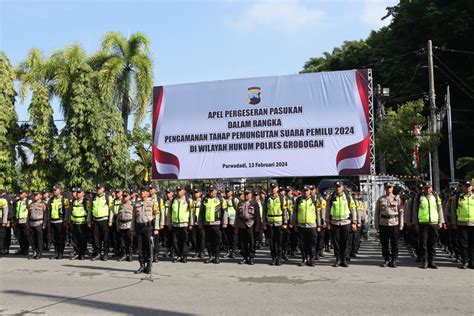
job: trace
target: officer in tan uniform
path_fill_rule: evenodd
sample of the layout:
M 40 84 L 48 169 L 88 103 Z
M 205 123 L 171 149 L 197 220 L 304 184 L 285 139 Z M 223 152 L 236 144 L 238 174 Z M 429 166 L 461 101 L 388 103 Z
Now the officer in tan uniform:
M 254 265 L 255 249 L 255 242 L 254 238 L 255 226 L 260 220 L 259 204 L 252 198 L 252 192 L 248 190 L 244 190 L 244 200 L 239 202 L 236 212 L 235 225 L 235 232 L 239 237 L 240 246 L 243 258 L 238 264 L 245 264 Z
M 4 189 L 0 189 L 0 220 L 1 218 L 0 227 L 0 257 L 4 255 L 5 247 L 5 241 L 7 233 L 7 230 L 10 230 L 9 215 L 9 203 L 6 197 L 6 192 Z
M 117 261 L 125 261 L 132 262 L 132 255 L 133 227 L 132 223 L 133 219 L 133 210 L 134 208 L 131 201 L 131 194 L 127 191 L 123 191 L 123 200 L 117 215 L 116 220 L 116 226 L 118 230 L 120 245 L 123 255 Z
M 27 224 L 29 228 L 30 243 L 32 247 L 33 253 L 34 254 L 27 259 L 40 259 L 42 255 L 43 245 L 43 228 L 45 227 L 47 218 L 46 206 L 42 199 L 41 192 L 33 192 L 34 202 L 28 205 L 28 217 Z
M 395 268 L 397 267 L 398 251 L 398 240 L 400 231 L 403 230 L 404 224 L 404 212 L 401 200 L 399 196 L 393 194 L 393 183 L 388 181 L 385 185 L 385 195 L 383 195 L 377 200 L 374 218 L 375 227 L 380 236 L 382 247 L 382 254 L 384 261 L 381 266 L 382 267 L 389 266 Z

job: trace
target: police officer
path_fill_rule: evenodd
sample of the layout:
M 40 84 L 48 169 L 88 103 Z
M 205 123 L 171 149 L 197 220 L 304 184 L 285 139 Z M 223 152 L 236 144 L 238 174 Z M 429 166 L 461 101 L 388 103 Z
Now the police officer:
M 199 229 L 198 218 L 202 200 L 202 195 L 201 191 L 196 187 L 194 190 L 192 215 L 193 217 L 194 227 L 191 233 L 191 242 L 193 247 L 195 251 L 195 255 L 193 257 L 203 258 L 204 253 L 205 249 L 205 235 L 204 230 Z
M 170 203 L 174 196 L 173 192 L 168 189 L 165 192 L 164 208 L 164 213 L 161 213 L 160 217 L 161 241 L 167 249 L 163 257 L 167 257 L 174 258 L 174 246 L 173 235 L 168 229 L 168 219 Z
M 262 219 L 264 230 L 267 230 L 272 259 L 271 265 L 281 266 L 282 252 L 281 245 L 282 247 L 282 231 L 286 229 L 287 227 L 288 218 L 286 202 L 283 196 L 278 192 L 280 187 L 275 183 L 270 183 L 271 193 L 265 199 L 263 206 L 263 212 Z
M 150 274 L 152 269 L 152 254 L 153 250 L 152 239 L 152 234 L 155 235 L 159 233 L 159 214 L 158 205 L 153 200 L 149 198 L 149 188 L 145 187 L 142 187 L 141 192 L 141 200 L 136 203 L 133 216 L 134 230 L 136 234 L 138 249 L 138 258 L 140 265 L 139 269 L 134 273 L 145 273 Z
M 357 226 L 357 218 L 355 202 L 351 196 L 345 190 L 343 181 L 335 181 L 335 191 L 329 196 L 327 204 L 327 217 L 326 221 L 329 229 L 331 231 L 334 253 L 336 260 L 333 266 L 335 267 L 339 266 L 348 267 L 346 258 L 347 258 L 351 231 L 355 230 Z
M 208 194 L 202 201 L 198 219 L 200 230 L 205 229 L 205 240 L 209 258 L 205 260 L 205 263 L 211 263 L 220 264 L 219 249 L 222 239 L 221 230 L 225 230 L 227 226 L 226 224 L 227 212 L 227 202 L 222 198 L 217 196 L 217 190 L 212 184 L 208 188 Z
M 57 183 L 53 188 L 53 192 L 54 196 L 50 200 L 48 208 L 49 213 L 48 216 L 49 224 L 52 235 L 53 245 L 54 243 L 55 254 L 49 259 L 62 259 L 64 251 L 66 239 L 66 228 L 67 222 L 64 220 L 67 218 L 67 214 L 69 210 L 69 201 L 63 194 L 61 186 Z
M 116 226 L 118 230 L 120 245 L 122 256 L 117 261 L 125 261 L 132 262 L 132 252 L 133 230 L 132 219 L 133 221 L 133 206 L 131 200 L 131 194 L 127 191 L 123 191 L 123 202 L 120 207 L 119 211 L 116 218 Z
M 19 193 L 18 199 L 15 201 L 13 209 L 13 221 L 15 230 L 15 234 L 17 239 L 19 243 L 20 249 L 16 254 L 21 255 L 28 255 L 29 245 L 29 233 L 27 224 L 28 214 L 28 205 L 32 202 L 27 199 L 27 190 L 20 190 Z
M 91 207 L 88 213 L 88 226 L 92 228 L 93 242 L 93 253 L 91 259 L 93 261 L 97 260 L 108 261 L 108 227 L 111 222 L 113 217 L 113 213 L 110 209 L 109 203 L 105 194 L 105 187 L 101 184 L 96 184 L 97 193 L 91 203 Z
M 164 201 L 161 195 L 157 192 L 157 188 L 154 184 L 150 184 L 149 186 L 150 192 L 150 198 L 158 205 L 160 218 L 164 211 L 165 211 L 164 206 Z M 159 261 L 160 239 L 160 234 L 156 235 L 153 235 L 153 263 L 157 263 Z
M 317 230 L 316 243 L 316 247 L 315 260 L 319 260 L 320 257 L 324 257 L 325 237 L 325 226 L 326 228 L 325 219 L 326 199 L 320 194 L 318 188 L 314 187 L 316 186 L 310 185 L 311 195 L 315 201 L 316 211 L 319 216 L 319 229 Z
M 49 251 L 51 246 L 51 235 L 50 226 L 47 222 L 43 231 L 43 250 L 45 251 Z M 49 208 L 50 202 L 50 194 L 49 190 L 44 190 L 42 195 L 42 199 L 45 204 L 47 207 L 47 214 L 51 213 L 50 212 Z
M 122 202 L 123 193 L 123 189 L 119 188 L 115 188 L 115 195 L 113 199 L 112 204 L 113 219 L 111 223 L 109 237 L 110 245 L 114 252 L 114 256 L 119 257 L 123 255 L 122 250 L 120 247 L 120 240 L 117 227 L 115 218 L 116 218 L 120 209 Z
M 421 195 L 418 195 L 413 204 L 413 218 L 412 220 L 418 233 L 420 250 L 422 262 L 421 268 L 425 269 L 428 267 L 435 269 L 439 269 L 434 260 L 436 253 L 436 245 L 438 238 L 438 229 L 441 229 L 444 222 L 444 220 L 440 197 L 433 191 L 431 182 L 425 182 L 423 186 L 423 191 Z
M 288 250 L 289 248 L 289 255 L 291 256 L 295 256 L 297 251 L 298 247 L 299 238 L 298 233 L 295 228 L 291 225 L 288 230 L 290 231 Z M 287 186 L 285 190 L 286 192 L 286 198 L 288 214 L 288 218 L 291 220 L 293 218 L 294 206 L 296 199 L 294 195 L 293 194 L 293 189 L 289 186 Z
M 469 181 L 462 181 L 462 191 L 457 195 L 451 208 L 451 216 L 453 229 L 457 230 L 460 252 L 462 262 L 461 267 L 463 269 L 469 268 L 474 270 L 474 195 L 472 192 L 472 183 Z
M 375 210 L 374 221 L 375 227 L 380 236 L 382 247 L 382 254 L 384 261 L 381 266 L 382 267 L 389 266 L 395 268 L 397 267 L 398 251 L 398 246 L 399 232 L 403 230 L 404 224 L 404 211 L 402 206 L 402 202 L 399 196 L 393 194 L 393 182 L 387 182 L 384 184 L 385 190 L 385 195 L 382 195 L 377 201 Z M 388 248 L 391 247 L 391 252 Z
M 0 189 L 0 212 L 1 216 L 0 237 L 0 256 L 3 256 L 5 253 L 5 238 L 7 233 L 6 231 L 10 229 L 9 216 L 9 202 L 6 197 L 6 192 L 4 189 Z
M 289 229 L 285 229 L 283 230 L 282 231 L 282 242 L 281 244 L 282 260 L 289 261 L 288 255 L 289 251 L 290 235 L 290 231 Z M 285 201 L 287 213 L 287 221 L 285 224 L 289 227 L 292 217 L 293 206 L 293 202 L 288 200 L 286 193 L 285 187 L 281 186 L 280 186 L 278 191 L 283 197 Z
M 75 255 L 71 257 L 71 260 L 84 260 L 87 248 L 88 235 L 87 224 L 87 220 L 88 212 L 90 209 L 90 202 L 84 197 L 85 193 L 82 188 L 78 187 L 75 191 L 76 191 L 74 201 L 73 199 L 70 215 L 68 220 L 71 224 L 72 230 L 72 236 L 73 244 L 75 247 Z
M 310 193 L 310 186 L 304 186 L 302 195 L 296 199 L 294 211 L 292 220 L 292 224 L 299 234 L 302 245 L 302 262 L 298 265 L 302 266 L 305 264 L 309 266 L 315 266 L 315 256 L 316 234 L 319 229 L 320 223 L 318 220 L 321 214 L 317 214 L 317 211 L 315 203 Z
M 34 202 L 28 205 L 28 217 L 27 224 L 29 228 L 30 243 L 34 254 L 27 259 L 40 259 L 42 255 L 43 245 L 43 229 L 46 225 L 47 219 L 47 208 L 45 204 L 42 200 L 42 193 L 37 191 L 33 193 L 34 198 Z
M 226 198 L 225 200 L 227 204 L 227 216 L 226 221 L 227 227 L 224 231 L 224 238 L 227 249 L 226 250 L 226 256 L 231 258 L 235 258 L 235 253 L 237 245 L 237 236 L 235 233 L 234 224 L 236 216 L 236 212 L 237 206 L 239 202 L 239 199 L 235 197 L 233 192 L 230 188 L 226 187 L 225 190 Z
M 188 249 L 188 230 L 192 230 L 193 224 L 192 208 L 193 208 L 192 200 L 186 196 L 186 190 L 180 186 L 176 186 L 176 196 L 171 200 L 167 218 L 168 220 L 168 230 L 173 234 L 174 246 L 177 257 L 172 258 L 173 263 L 179 261 L 183 263 L 187 263 Z
M 254 265 L 255 249 L 255 240 L 254 236 L 256 223 L 260 222 L 260 217 L 259 206 L 252 197 L 252 192 L 248 190 L 244 190 L 244 200 L 239 202 L 236 210 L 235 227 L 235 233 L 238 237 L 243 258 L 238 264 L 245 264 Z

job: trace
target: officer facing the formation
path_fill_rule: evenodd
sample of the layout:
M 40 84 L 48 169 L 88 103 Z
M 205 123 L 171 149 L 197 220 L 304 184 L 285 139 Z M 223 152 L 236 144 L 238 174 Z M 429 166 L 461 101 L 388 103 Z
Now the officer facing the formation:
M 462 183 L 462 192 L 457 194 L 451 208 L 451 215 L 452 227 L 457 230 L 462 263 L 461 268 L 464 269 L 469 268 L 474 270 L 474 194 L 472 194 L 472 184 L 469 180 Z
M 310 186 L 304 186 L 302 194 L 296 200 L 293 214 L 292 223 L 296 230 L 299 234 L 302 245 L 302 262 L 298 265 L 302 266 L 305 264 L 309 266 L 314 266 L 316 239 L 316 234 L 319 229 L 320 223 L 320 214 L 317 214 L 315 203 L 310 193 Z
M 170 204 L 168 217 L 168 231 L 170 231 L 173 236 L 174 246 L 177 257 L 172 258 L 173 263 L 177 262 L 178 260 L 183 263 L 187 263 L 188 247 L 188 230 L 192 230 L 193 224 L 192 207 L 193 209 L 192 201 L 186 195 L 186 191 L 183 187 L 179 186 L 176 189 L 176 195 L 172 200 Z
M 327 214 L 328 218 L 327 222 L 328 228 L 331 231 L 332 239 L 336 260 L 333 266 L 335 267 L 339 266 L 348 267 L 347 260 L 351 229 L 353 232 L 356 228 L 357 222 L 357 216 L 355 203 L 351 196 L 344 190 L 344 184 L 340 181 L 336 181 L 335 184 L 336 190 L 329 196 L 327 204 L 328 211 Z
M 43 245 L 43 229 L 47 222 L 47 217 L 46 206 L 42 200 L 42 196 L 40 192 L 33 192 L 34 202 L 28 205 L 28 217 L 27 224 L 29 228 L 29 234 L 32 247 L 33 251 L 33 255 L 28 258 L 30 259 L 40 259 L 42 255 Z
M 14 203 L 13 212 L 14 210 L 13 221 L 15 230 L 15 234 L 17 239 L 19 243 L 20 249 L 16 254 L 23 255 L 28 255 L 29 245 L 28 228 L 27 224 L 28 212 L 28 208 L 29 202 L 27 198 L 27 192 L 24 190 L 20 190 L 18 200 Z
M 72 203 L 69 221 L 72 226 L 72 239 L 75 246 L 75 255 L 70 260 L 84 260 L 87 248 L 88 235 L 87 224 L 87 219 L 88 211 L 90 208 L 90 202 L 84 198 L 84 190 L 81 188 L 76 188 L 75 198 Z
M 57 184 L 53 188 L 53 192 L 54 196 L 50 200 L 48 208 L 49 210 L 49 214 L 48 218 L 55 250 L 55 254 L 49 259 L 62 259 L 64 251 L 66 238 L 66 227 L 67 223 L 66 221 L 69 210 L 69 200 L 63 195 L 61 186 Z
M 6 197 L 6 192 L 4 189 L 0 189 L 0 213 L 1 217 L 0 236 L 0 255 L 1 257 L 4 253 L 5 249 L 4 248 L 5 243 L 5 239 L 7 232 L 5 231 L 10 230 L 9 219 L 9 203 Z
M 382 254 L 384 261 L 381 266 L 384 267 L 388 266 L 395 268 L 397 267 L 399 231 L 403 230 L 404 222 L 404 212 L 401 200 L 399 196 L 393 194 L 393 183 L 388 181 L 385 185 L 385 195 L 382 195 L 377 201 L 375 210 L 374 221 L 377 232 L 379 233 L 382 246 Z M 389 249 L 389 244 L 391 248 L 391 253 Z
M 105 194 L 105 190 L 103 184 L 97 184 L 97 194 L 93 199 L 91 205 L 91 210 L 88 214 L 88 225 L 92 228 L 93 240 L 93 254 L 91 259 L 93 261 L 100 259 L 104 261 L 108 261 L 108 223 L 112 221 L 113 212 L 110 211 L 108 202 Z
M 270 248 L 272 259 L 271 265 L 281 266 L 282 252 L 281 246 L 282 242 L 282 231 L 287 228 L 287 224 L 288 219 L 287 214 L 287 209 L 285 200 L 282 195 L 278 193 L 279 189 L 277 183 L 271 183 L 270 185 L 272 193 L 267 196 L 263 205 L 262 223 L 264 226 L 264 230 L 266 230 L 270 245 Z
M 428 267 L 435 269 L 439 269 L 434 260 L 436 252 L 436 245 L 438 238 L 438 229 L 441 229 L 444 222 L 444 220 L 440 197 L 433 191 L 431 182 L 425 182 L 423 186 L 423 190 L 422 194 L 416 197 L 413 203 L 413 217 L 412 221 L 419 235 L 419 243 L 422 262 L 421 268 L 425 269 Z
M 251 191 L 246 190 L 244 193 L 244 200 L 239 202 L 236 212 L 235 227 L 235 233 L 238 237 L 243 258 L 238 264 L 245 264 L 254 265 L 255 249 L 255 237 L 254 239 L 255 226 L 260 220 L 259 204 L 253 200 Z
M 209 258 L 205 260 L 205 263 L 211 263 L 220 264 L 219 252 L 220 254 L 219 248 L 222 240 L 221 233 L 221 226 L 224 231 L 227 226 L 225 222 L 227 215 L 227 204 L 223 198 L 217 196 L 217 189 L 211 184 L 208 189 L 208 195 L 202 200 L 201 207 L 198 218 L 200 229 L 205 231 L 205 240 Z
M 152 256 L 153 248 L 152 241 L 153 239 L 152 234 L 158 234 L 159 228 L 159 212 L 157 204 L 153 200 L 149 198 L 149 192 L 147 187 L 142 187 L 141 192 L 141 200 L 136 203 L 134 210 L 134 230 L 136 234 L 138 249 L 138 258 L 140 265 L 139 269 L 134 273 L 145 273 L 150 274 L 152 269 Z
M 132 224 L 133 218 L 133 206 L 131 200 L 131 196 L 129 192 L 125 191 L 123 193 L 123 202 L 120 207 L 119 211 L 116 218 L 116 226 L 118 230 L 121 250 L 122 256 L 117 261 L 122 261 L 126 260 L 130 262 L 132 259 L 132 236 L 133 228 Z
M 227 216 L 226 221 L 227 227 L 225 231 L 224 230 L 228 256 L 233 259 L 235 256 L 234 252 L 236 251 L 237 240 L 234 227 L 236 215 L 236 211 L 238 203 L 239 203 L 239 199 L 235 197 L 233 192 L 229 187 L 225 188 L 227 208 Z

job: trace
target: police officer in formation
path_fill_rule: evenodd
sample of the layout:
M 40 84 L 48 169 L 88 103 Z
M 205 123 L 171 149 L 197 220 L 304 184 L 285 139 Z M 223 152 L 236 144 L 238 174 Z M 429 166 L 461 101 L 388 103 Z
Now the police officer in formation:
M 72 229 L 72 237 L 74 248 L 75 254 L 71 258 L 71 260 L 77 260 L 75 259 L 84 260 L 85 259 L 87 248 L 88 235 L 88 231 L 87 222 L 88 212 L 91 206 L 89 201 L 85 198 L 85 193 L 83 189 L 79 187 L 75 189 L 75 196 L 72 205 L 69 219 L 68 220 L 71 225 Z
M 193 212 L 192 214 L 193 205 L 192 200 L 186 195 L 186 191 L 183 187 L 179 186 L 176 189 L 176 196 L 171 201 L 168 210 L 169 213 L 167 219 L 168 231 L 172 233 L 175 251 L 177 257 L 172 258 L 173 263 L 179 261 L 183 263 L 187 263 L 188 249 L 188 231 L 193 230 Z
M 33 255 L 28 258 L 30 259 L 40 259 L 42 255 L 43 247 L 43 230 L 46 224 L 47 220 L 47 208 L 45 204 L 42 200 L 42 196 L 41 192 L 33 192 L 34 200 L 32 203 L 28 205 L 28 212 L 27 223 L 29 230 L 30 241 L 33 251 Z
M 256 248 L 255 237 L 256 225 L 260 220 L 259 204 L 252 198 L 252 192 L 248 190 L 244 190 L 244 199 L 239 202 L 236 210 L 235 227 L 235 233 L 238 237 L 240 244 L 241 253 L 243 258 L 238 264 L 246 264 L 253 265 L 254 261 Z

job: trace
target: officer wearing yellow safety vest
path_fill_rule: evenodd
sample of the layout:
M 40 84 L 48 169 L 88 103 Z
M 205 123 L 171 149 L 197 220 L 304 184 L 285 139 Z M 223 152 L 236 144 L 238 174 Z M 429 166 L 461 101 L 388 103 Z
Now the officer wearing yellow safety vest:
M 290 236 L 290 229 L 286 229 L 282 231 L 282 245 L 281 243 L 282 260 L 287 261 L 289 261 L 288 254 L 290 252 L 289 248 Z M 289 201 L 288 197 L 287 197 L 285 188 L 286 187 L 280 186 L 278 191 L 283 197 L 285 201 L 287 208 L 286 206 L 287 212 L 287 221 L 286 223 L 288 228 L 289 227 L 291 223 L 293 209 L 294 205 L 293 206 L 293 201 Z
M 418 233 L 419 239 L 420 252 L 422 263 L 421 268 L 425 269 L 429 267 L 435 269 L 439 269 L 435 262 L 436 249 L 436 245 L 438 238 L 438 229 L 441 229 L 444 223 L 444 219 L 440 197 L 433 191 L 431 182 L 425 182 L 423 185 L 423 192 L 414 199 L 413 206 L 413 215 L 412 222 Z
M 202 193 L 197 187 L 193 191 L 193 211 L 192 209 L 193 217 L 194 227 L 191 233 L 191 243 L 194 249 L 195 253 L 193 256 L 194 257 L 202 258 L 204 254 L 205 248 L 205 235 L 204 230 L 199 229 L 198 224 L 198 218 L 202 200 Z
M 271 193 L 265 199 L 263 206 L 262 223 L 264 228 L 267 232 L 272 259 L 271 265 L 281 266 L 282 252 L 281 246 L 282 242 L 282 231 L 287 228 L 288 217 L 286 201 L 282 195 L 278 192 L 280 187 L 275 183 L 270 183 Z
M 165 209 L 164 208 L 164 203 L 163 199 L 160 194 L 158 194 L 156 186 L 153 184 L 151 184 L 147 187 L 149 187 L 150 197 L 158 206 L 160 215 L 164 214 Z M 160 235 L 162 234 L 156 234 L 158 235 L 153 235 L 153 263 L 157 263 L 159 261 L 160 239 Z
M 84 260 L 87 248 L 88 234 L 87 224 L 87 220 L 88 212 L 90 208 L 90 202 L 84 198 L 85 191 L 80 187 L 76 189 L 76 193 L 72 205 L 69 220 L 72 226 L 72 234 L 73 244 L 75 247 L 75 255 L 71 257 L 71 260 Z
M 27 259 L 40 259 L 42 255 L 43 245 L 43 229 L 46 224 L 47 217 L 46 206 L 42 200 L 42 196 L 40 192 L 33 192 L 34 202 L 28 205 L 28 215 L 27 224 L 29 228 L 29 232 L 30 240 L 33 252 L 33 255 Z
M 227 226 L 226 222 L 227 214 L 227 202 L 222 198 L 217 196 L 217 188 L 212 185 L 208 186 L 208 194 L 202 201 L 198 219 L 200 230 L 204 229 L 205 233 L 206 249 L 207 247 L 209 258 L 205 260 L 205 263 L 211 263 L 220 264 L 220 252 L 219 248 L 222 240 L 221 229 L 225 230 Z
M 237 246 L 237 236 L 234 228 L 235 226 L 236 210 L 239 203 L 239 199 L 235 197 L 233 192 L 230 188 L 226 187 L 225 189 L 227 208 L 227 216 L 226 221 L 227 227 L 224 232 L 224 237 L 226 248 L 227 246 L 226 252 L 226 256 L 231 258 L 235 258 L 235 253 Z
M 123 255 L 123 250 L 120 246 L 120 239 L 115 219 L 118 215 L 122 201 L 123 193 L 123 189 L 119 188 L 115 188 L 115 196 L 112 202 L 112 207 L 113 217 L 109 224 L 110 229 L 109 238 L 110 247 L 113 249 L 114 256 L 119 257 Z
M 461 268 L 464 269 L 469 268 L 474 270 L 474 195 L 472 192 L 472 183 L 469 181 L 462 181 L 462 192 L 458 193 L 455 198 L 451 208 L 451 215 L 452 227 L 457 230 L 457 233 L 462 263 Z
M 28 209 L 28 205 L 32 202 L 27 199 L 27 190 L 20 190 L 18 199 L 15 202 L 13 206 L 13 220 L 15 232 L 16 239 L 18 240 L 20 247 L 19 251 L 15 254 L 22 255 L 28 255 L 29 245 L 28 229 L 27 225 Z
M 61 186 L 57 183 L 53 188 L 53 194 L 54 196 L 50 199 L 48 207 L 49 214 L 48 218 L 51 231 L 52 239 L 55 251 L 55 254 L 49 259 L 62 259 L 64 251 L 66 238 L 66 224 L 67 226 L 66 218 L 70 205 L 69 200 L 63 195 Z
M 335 181 L 335 191 L 328 198 L 327 204 L 326 221 L 328 228 L 331 232 L 332 239 L 336 260 L 333 266 L 335 267 L 339 266 L 348 267 L 347 259 L 348 255 L 348 250 L 351 232 L 357 229 L 357 216 L 355 203 L 352 197 L 345 190 L 344 183 L 341 181 Z
M 299 234 L 302 246 L 302 260 L 299 265 L 301 266 L 305 265 L 311 266 L 315 266 L 315 256 L 316 234 L 319 230 L 321 214 L 318 214 L 315 203 L 310 193 L 310 186 L 304 186 L 303 188 L 302 195 L 296 199 L 295 204 L 292 221 L 292 224 Z
M 324 257 L 324 251 L 325 241 L 324 243 L 325 235 L 325 226 L 326 228 L 325 219 L 326 199 L 320 194 L 318 188 L 312 185 L 310 187 L 312 197 L 314 197 L 317 214 L 319 214 L 319 225 L 320 229 L 317 230 L 315 260 L 319 260 L 320 257 Z
M 160 228 L 161 232 L 160 233 L 161 237 L 160 238 L 161 242 L 165 245 L 166 251 L 163 257 L 167 257 L 168 256 L 172 258 L 174 257 L 174 247 L 173 236 L 169 230 L 168 232 L 168 226 L 167 226 L 169 210 L 170 203 L 173 198 L 174 194 L 171 190 L 167 189 L 165 192 L 165 198 L 163 208 L 164 212 L 160 214 Z
M 193 204 L 191 199 L 186 196 L 186 190 L 180 186 L 176 186 L 176 196 L 171 200 L 169 209 L 168 210 L 168 229 L 173 235 L 174 246 L 176 253 L 176 257 L 171 258 L 173 263 L 179 261 L 183 263 L 187 263 L 188 249 L 188 230 L 192 230 L 193 226 L 193 219 L 192 212 Z
M 298 233 L 292 225 L 288 229 L 290 234 L 289 239 L 288 247 L 290 256 L 295 256 L 298 246 L 299 238 Z M 296 198 L 293 194 L 293 189 L 289 186 L 285 187 L 286 195 L 287 207 L 288 213 L 288 217 L 290 220 L 293 218 L 294 206 L 296 199 Z
M 108 261 L 108 224 L 111 223 L 113 216 L 113 212 L 111 211 L 109 203 L 105 194 L 105 190 L 103 184 L 97 184 L 96 188 L 97 192 L 96 196 L 92 199 L 90 211 L 88 213 L 88 225 L 92 228 L 93 242 L 93 253 L 91 259 L 93 261 L 97 260 Z
M 6 197 L 6 192 L 4 189 L 0 189 L 0 214 L 1 218 L 0 227 L 0 257 L 4 255 L 5 249 L 5 241 L 7 234 L 7 230 L 10 230 L 9 215 L 9 202 Z

